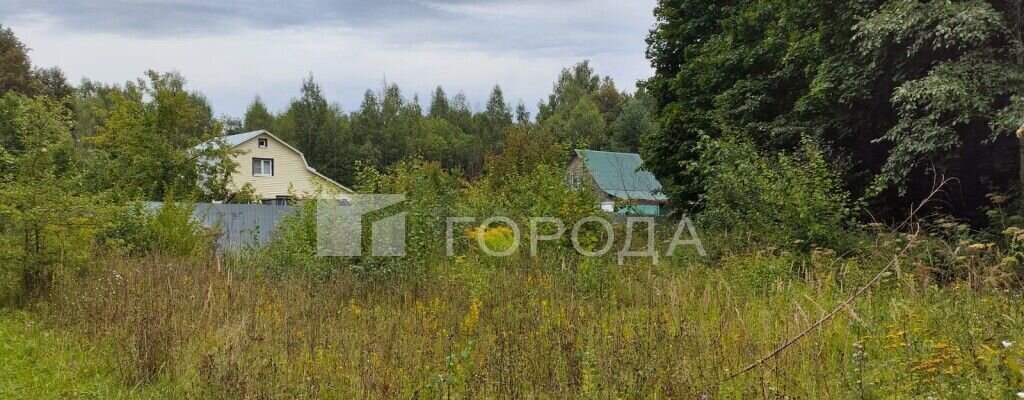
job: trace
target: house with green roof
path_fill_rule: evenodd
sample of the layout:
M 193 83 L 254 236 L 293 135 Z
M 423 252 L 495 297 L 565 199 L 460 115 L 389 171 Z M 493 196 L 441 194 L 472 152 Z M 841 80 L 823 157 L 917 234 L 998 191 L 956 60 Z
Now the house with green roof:
M 619 213 L 654 216 L 664 213 L 668 198 L 662 192 L 662 186 L 651 172 L 643 169 L 643 162 L 639 154 L 576 149 L 568 166 L 567 181 L 571 186 L 592 188 L 598 198 L 602 211 Z

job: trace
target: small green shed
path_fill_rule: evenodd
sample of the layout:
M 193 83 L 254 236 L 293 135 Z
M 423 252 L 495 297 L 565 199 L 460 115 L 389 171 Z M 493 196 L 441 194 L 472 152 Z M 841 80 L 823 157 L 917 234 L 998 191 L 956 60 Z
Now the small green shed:
M 571 186 L 578 187 L 588 185 L 594 189 L 604 211 L 635 215 L 656 216 L 665 212 L 665 205 L 668 199 L 662 192 L 662 186 L 652 173 L 642 168 L 643 162 L 639 154 L 576 149 L 569 163 L 567 181 Z

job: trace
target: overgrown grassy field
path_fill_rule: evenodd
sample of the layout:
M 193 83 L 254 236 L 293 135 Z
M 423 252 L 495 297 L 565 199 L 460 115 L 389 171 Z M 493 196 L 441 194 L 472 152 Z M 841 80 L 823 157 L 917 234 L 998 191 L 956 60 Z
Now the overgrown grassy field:
M 953 284 L 942 287 L 920 281 L 907 261 L 833 319 L 750 372 L 732 376 L 810 326 L 891 260 L 876 254 L 839 258 L 827 253 L 801 256 L 780 252 L 722 254 L 714 264 L 668 259 L 655 266 L 640 258 L 621 267 L 600 258 L 569 267 L 555 267 L 551 260 L 527 259 L 497 265 L 459 258 L 416 277 L 366 279 L 345 273 L 322 279 L 270 277 L 240 268 L 237 262 L 149 257 L 110 259 L 101 268 L 57 275 L 52 292 L 31 313 L 47 330 L 28 324 L 25 314 L 4 314 L 5 357 L 3 390 L 20 394 L 47 393 L 49 397 L 91 393 L 98 397 L 160 395 L 229 398 L 724 398 L 1007 398 L 1024 388 L 1020 343 L 1024 345 L 1024 303 L 1017 294 Z M 56 336 L 39 336 L 38 332 L 67 332 Z
M 5 310 L 0 312 L 0 377 L 0 397 L 10 399 L 106 398 L 145 397 L 142 390 L 134 390 L 118 377 L 117 372 L 105 358 L 111 355 L 112 348 L 94 344 L 83 337 L 77 337 L 72 334 L 44 328 L 34 316 L 24 312 Z
M 576 252 L 566 238 L 540 243 L 538 256 L 529 255 L 525 237 L 509 257 L 492 257 L 479 250 L 479 241 L 498 251 L 514 246 L 517 238 L 507 226 L 469 227 L 454 242 L 455 257 L 446 256 L 445 215 L 487 216 L 508 210 L 522 228 L 532 215 L 556 215 L 569 222 L 598 213 L 581 191 L 564 189 L 562 171 L 541 167 L 513 182 L 482 180 L 458 193 L 443 170 L 428 165 L 406 164 L 387 175 L 371 175 L 369 193 L 409 193 L 407 257 L 318 257 L 315 203 L 305 202 L 278 224 L 271 244 L 214 257 L 211 231 L 191 220 L 192 210 L 169 201 L 156 213 L 113 213 L 100 230 L 47 227 L 44 253 L 8 234 L 14 256 L 4 266 L 3 292 L 17 317 L 0 320 L 11 339 L 3 388 L 16 397 L 347 398 L 1005 398 L 1024 392 L 1024 302 L 1020 276 L 1024 276 L 1024 218 L 993 208 L 991 226 L 982 232 L 950 218 L 928 216 L 894 227 L 820 221 L 813 210 L 828 209 L 829 197 L 807 192 L 797 202 L 781 190 L 768 190 L 764 201 L 746 199 L 741 180 L 727 185 L 744 204 L 718 218 L 732 223 L 701 230 L 708 256 L 699 256 L 689 244 L 672 257 L 664 249 L 677 225 L 662 225 L 653 238 L 639 232 L 628 250 L 650 242 L 663 256 L 658 260 L 632 256 L 621 266 L 614 253 L 591 259 Z M 594 250 L 607 238 L 616 250 L 626 248 L 623 223 L 615 225 L 613 239 L 600 230 L 580 231 L 580 243 Z M 818 188 L 795 171 L 786 180 L 791 187 Z M 776 181 L 768 169 L 755 183 Z M 525 201 L 518 193 L 545 194 Z
M 18 317 L 2 321 L 11 340 L 3 388 L 16 397 L 328 398 L 1005 398 L 1024 392 L 1024 312 L 1021 283 L 1024 261 L 1024 219 L 994 203 L 986 230 L 936 214 L 891 227 L 847 221 L 833 186 L 821 184 L 826 166 L 803 170 L 800 162 L 780 159 L 751 172 L 724 170 L 720 197 L 706 208 L 700 233 L 709 254 L 701 257 L 688 245 L 670 258 L 665 250 L 676 224 L 626 240 L 626 224 L 615 224 L 612 237 L 599 228 L 579 231 L 580 245 L 595 250 L 607 239 L 615 250 L 658 246 L 660 261 L 633 256 L 620 266 L 614 253 L 593 259 L 580 255 L 566 237 L 540 243 L 537 258 L 528 254 L 525 234 L 508 258 L 489 257 L 479 250 L 480 241 L 499 252 L 518 243 L 510 226 L 465 226 L 447 257 L 446 217 L 508 215 L 522 228 L 532 216 L 553 215 L 569 223 L 601 215 L 587 192 L 565 187 L 563 170 L 541 164 L 528 173 L 498 173 L 472 183 L 462 182 L 434 164 L 406 162 L 385 173 L 367 172 L 362 193 L 407 193 L 407 257 L 318 257 L 315 203 L 303 202 L 277 225 L 270 245 L 214 257 L 212 230 L 198 225 L 189 206 L 170 201 L 153 213 L 133 206 L 91 214 L 92 224 L 40 224 L 33 213 L 18 222 L 23 229 L 3 235 L 2 293 Z M 506 152 L 510 172 L 519 158 Z M 820 210 L 840 210 L 823 220 Z

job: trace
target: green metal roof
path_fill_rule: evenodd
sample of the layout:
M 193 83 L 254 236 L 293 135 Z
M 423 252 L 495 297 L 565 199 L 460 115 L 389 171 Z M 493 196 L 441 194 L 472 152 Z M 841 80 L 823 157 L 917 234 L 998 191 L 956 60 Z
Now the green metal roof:
M 641 169 L 642 160 L 638 154 L 632 153 L 623 153 L 575 149 L 575 154 L 583 161 L 586 168 L 594 179 L 599 189 L 616 198 L 622 200 L 666 201 L 667 197 L 661 193 L 662 186 L 651 172 Z

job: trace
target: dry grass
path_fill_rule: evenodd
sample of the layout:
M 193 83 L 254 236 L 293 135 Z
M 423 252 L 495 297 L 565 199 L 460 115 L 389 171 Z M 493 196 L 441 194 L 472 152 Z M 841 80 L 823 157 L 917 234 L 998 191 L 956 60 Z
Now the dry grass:
M 347 398 L 695 397 L 834 398 L 939 394 L 954 389 L 960 394 L 989 397 L 1014 394 L 1023 375 L 1009 362 L 1022 356 L 1015 346 L 1002 350 L 1001 341 L 1016 342 L 1024 331 L 1024 310 L 1018 297 L 951 288 L 917 287 L 889 279 L 844 314 L 757 369 L 720 385 L 730 373 L 754 361 L 816 320 L 847 294 L 831 272 L 796 280 L 758 273 L 793 261 L 786 257 L 749 255 L 725 260 L 720 268 L 636 264 L 623 267 L 584 263 L 576 273 L 525 268 L 477 268 L 464 261 L 436 268 L 429 278 L 402 280 L 366 280 L 344 274 L 325 281 L 236 274 L 211 262 L 153 258 L 112 260 L 102 269 L 60 277 L 51 298 L 38 306 L 46 322 L 116 346 L 113 362 L 128 386 L 166 382 L 180 395 L 211 397 L 279 398 L 288 397 Z M 856 262 L 817 261 L 849 275 Z M 763 280 L 766 284 L 751 289 L 750 280 Z

